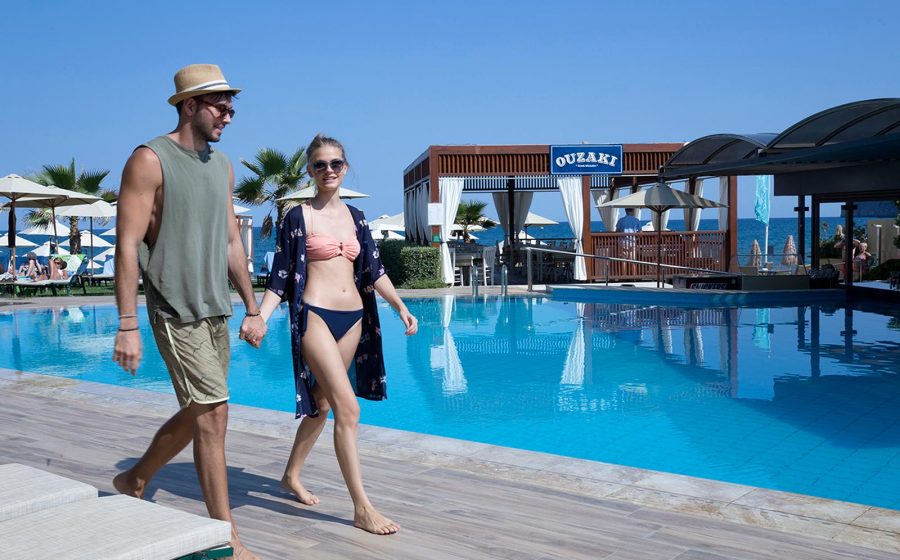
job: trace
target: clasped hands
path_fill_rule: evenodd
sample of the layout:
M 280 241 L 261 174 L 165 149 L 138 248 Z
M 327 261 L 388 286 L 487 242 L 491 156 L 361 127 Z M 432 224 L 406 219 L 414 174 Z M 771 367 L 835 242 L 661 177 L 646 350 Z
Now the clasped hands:
M 240 329 L 239 338 L 246 341 L 247 343 L 256 348 L 260 347 L 262 340 L 265 336 L 267 331 L 267 327 L 266 323 L 260 315 L 254 316 L 246 316 L 243 320 Z

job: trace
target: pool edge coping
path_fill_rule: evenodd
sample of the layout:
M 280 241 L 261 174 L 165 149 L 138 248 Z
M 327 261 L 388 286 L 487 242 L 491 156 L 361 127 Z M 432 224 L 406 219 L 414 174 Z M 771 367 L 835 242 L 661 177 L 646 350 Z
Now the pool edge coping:
M 694 477 L 450 438 L 363 424 L 360 428 L 360 447 L 364 454 L 418 463 L 427 468 L 447 468 L 511 482 L 524 482 L 563 492 L 697 516 L 792 534 L 800 534 L 892 553 L 900 553 L 900 511 Z M 172 395 L 108 384 L 0 368 L 0 387 L 15 385 L 17 390 L 33 395 L 78 400 L 117 407 L 126 403 L 165 418 L 175 411 Z M 293 414 L 243 405 L 232 405 L 229 410 L 229 429 L 291 440 L 295 430 Z M 318 445 L 332 445 L 326 437 Z

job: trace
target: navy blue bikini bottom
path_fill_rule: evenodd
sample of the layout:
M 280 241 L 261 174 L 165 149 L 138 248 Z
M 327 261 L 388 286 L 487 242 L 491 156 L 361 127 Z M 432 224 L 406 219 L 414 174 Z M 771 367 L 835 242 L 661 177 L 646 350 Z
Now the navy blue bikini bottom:
M 307 313 L 311 311 L 318 315 L 325 323 L 336 341 L 340 340 L 354 325 L 362 319 L 363 315 L 363 309 L 349 311 L 333 310 L 310 305 L 304 303 L 303 310 L 304 315 L 303 319 L 304 331 L 307 324 Z

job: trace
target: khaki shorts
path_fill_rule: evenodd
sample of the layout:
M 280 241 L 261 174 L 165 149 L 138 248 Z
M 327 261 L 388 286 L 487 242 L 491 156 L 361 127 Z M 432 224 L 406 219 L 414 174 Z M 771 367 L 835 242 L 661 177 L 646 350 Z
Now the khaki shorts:
M 227 318 L 223 316 L 207 318 L 192 322 L 182 323 L 167 319 L 157 313 L 151 324 L 157 346 L 167 366 L 180 407 L 184 408 L 192 403 L 209 404 L 227 401 L 229 397 L 227 382 L 230 360 L 230 344 Z

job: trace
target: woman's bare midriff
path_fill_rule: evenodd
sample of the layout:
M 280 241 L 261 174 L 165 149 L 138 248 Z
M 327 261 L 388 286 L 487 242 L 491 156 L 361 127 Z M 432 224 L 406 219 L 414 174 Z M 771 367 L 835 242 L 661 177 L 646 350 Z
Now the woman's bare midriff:
M 342 256 L 339 256 L 328 260 L 307 262 L 307 280 L 303 295 L 303 303 L 332 310 L 351 311 L 362 308 L 362 301 L 354 280 L 353 262 Z

